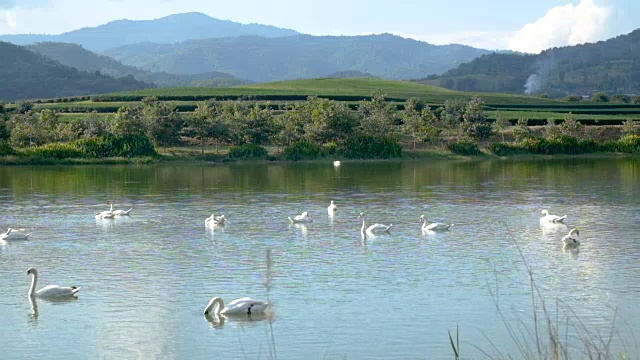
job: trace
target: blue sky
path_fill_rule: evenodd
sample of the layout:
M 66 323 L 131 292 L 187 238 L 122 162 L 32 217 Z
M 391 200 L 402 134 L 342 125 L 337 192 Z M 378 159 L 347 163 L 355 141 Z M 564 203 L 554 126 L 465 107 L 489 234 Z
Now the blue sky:
M 56 34 L 87 26 L 94 26 L 118 19 L 152 19 L 175 13 L 198 11 L 214 17 L 245 23 L 260 23 L 289 28 L 305 33 L 317 35 L 356 35 L 388 32 L 436 44 L 457 43 L 492 49 L 510 49 L 532 52 L 538 52 L 545 48 L 605 39 L 640 27 L 640 0 L 539 0 L 535 1 L 501 0 L 484 1 L 472 0 L 445 1 L 441 0 L 399 0 L 395 1 L 369 0 L 335 0 L 313 1 L 291 0 L 244 0 L 240 1 L 198 0 L 0 0 L 0 34 L 17 33 L 41 33 Z

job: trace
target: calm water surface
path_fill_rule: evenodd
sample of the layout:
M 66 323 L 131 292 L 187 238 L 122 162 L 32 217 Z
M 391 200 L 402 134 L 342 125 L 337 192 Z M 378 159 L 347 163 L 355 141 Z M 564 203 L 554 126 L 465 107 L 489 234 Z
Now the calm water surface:
M 0 359 L 44 358 L 51 359 L 239 359 L 274 358 L 290 359 L 395 358 L 452 359 L 447 332 L 459 324 L 463 359 L 480 358 L 479 348 L 496 355 L 492 342 L 504 354 L 522 357 L 504 324 L 509 323 L 518 333 L 532 331 L 531 291 L 524 260 L 531 267 L 538 287 L 573 350 L 581 355 L 580 329 L 573 325 L 565 330 L 565 318 L 581 323 L 594 336 L 607 337 L 615 320 L 614 350 L 638 357 L 640 278 L 640 164 L 636 158 L 463 162 L 388 162 L 328 164 L 237 164 L 214 166 L 178 165 L 146 166 L 0 167 L 0 228 L 27 228 L 34 232 L 29 241 L 0 242 Z M 271 300 L 274 312 L 269 319 L 206 319 L 201 312 L 212 295 L 228 301 L 246 296 Z M 39 287 L 54 284 L 82 286 L 78 300 L 65 302 L 29 301 L 26 268 L 33 266 L 40 271 Z M 391 234 L 362 240 L 358 212 L 365 211 L 370 222 L 393 223 Z M 430 221 L 456 223 L 450 232 L 422 235 L 418 218 L 424 213 Z M 541 228 L 538 220 L 543 207 L 558 215 L 568 214 L 567 225 L 554 229 Z M 113 220 L 95 220 L 93 214 L 108 209 L 109 198 L 121 209 L 134 208 L 130 217 Z M 563 251 L 560 239 L 574 226 L 580 229 L 582 245 L 579 252 Z M 207 231 L 203 220 L 213 212 L 227 215 L 226 227 Z M 308 226 L 290 225 L 286 218 L 308 210 L 314 222 Z M 325 210 L 332 198 L 339 210 L 332 219 Z M 271 271 L 267 270 L 266 249 L 272 249 Z

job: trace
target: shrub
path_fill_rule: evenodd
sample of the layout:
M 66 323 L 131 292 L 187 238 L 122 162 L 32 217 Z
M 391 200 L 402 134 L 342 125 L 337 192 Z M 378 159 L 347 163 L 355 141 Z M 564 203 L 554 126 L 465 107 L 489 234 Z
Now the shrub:
M 16 152 L 7 141 L 3 140 L 0 140 L 0 156 L 13 155 L 17 154 L 16 153 Z
M 109 134 L 107 135 L 84 139 L 76 140 L 73 144 L 84 153 L 85 157 L 94 158 L 119 157 L 129 157 L 156 156 L 157 154 L 149 139 L 143 135 L 130 135 L 120 136 Z
M 448 149 L 455 154 L 467 156 L 472 155 L 480 155 L 481 153 L 476 142 L 465 140 L 461 140 L 448 144 Z
M 343 149 L 344 157 L 352 159 L 380 159 L 397 158 L 402 157 L 402 146 L 395 140 L 389 137 L 379 136 L 362 135 L 349 138 L 345 143 Z
M 489 147 L 490 151 L 499 156 L 505 156 L 519 154 L 525 154 L 529 152 L 526 146 L 521 143 L 515 144 L 506 143 L 502 142 L 498 142 L 496 143 L 492 143 Z
M 340 149 L 337 143 L 334 142 L 330 142 L 323 145 L 322 146 L 322 155 L 325 156 L 330 156 L 339 155 L 340 151 Z
M 256 144 L 245 144 L 243 145 L 235 146 L 229 149 L 228 157 L 232 159 L 263 159 L 267 157 L 268 152 L 265 148 Z
M 74 144 L 68 143 L 52 143 L 37 147 L 29 148 L 24 151 L 24 155 L 31 156 L 42 158 L 53 158 L 57 159 L 74 158 L 83 158 L 84 154 L 82 150 L 77 148 Z
M 306 140 L 301 140 L 288 147 L 284 148 L 283 155 L 284 159 L 289 160 L 317 159 L 322 156 L 322 148 L 318 145 L 310 141 Z
M 631 153 L 640 152 L 640 135 L 626 135 L 614 143 L 614 148 L 616 152 Z

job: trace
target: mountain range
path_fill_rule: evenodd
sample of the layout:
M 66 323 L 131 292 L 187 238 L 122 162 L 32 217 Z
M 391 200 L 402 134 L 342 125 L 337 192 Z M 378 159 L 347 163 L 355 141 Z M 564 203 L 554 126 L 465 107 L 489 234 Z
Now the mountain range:
M 0 42 L 0 82 L 0 99 L 7 100 L 38 98 L 48 98 L 84 95 L 127 90 L 135 90 L 152 87 L 155 85 L 138 81 L 131 76 L 116 79 L 112 77 L 98 73 L 89 73 L 67 66 L 63 65 L 56 61 L 30 51 L 23 47 L 3 42 Z
M 302 35 L 267 38 L 256 36 L 246 36 L 187 41 L 173 44 L 143 43 L 107 50 L 104 54 L 114 58 L 125 64 L 156 72 L 161 71 L 180 74 L 191 74 L 215 70 L 253 81 L 259 82 L 319 77 L 342 71 L 358 71 L 389 79 L 406 79 L 423 77 L 429 74 L 441 73 L 490 51 L 462 45 L 448 45 L 438 46 L 389 34 L 360 36 L 318 36 Z
M 10 42 L 19 45 L 28 45 L 40 42 L 61 42 L 78 44 L 91 51 L 100 51 L 121 46 L 145 42 L 168 43 L 179 42 L 189 40 L 222 37 L 233 37 L 245 35 L 254 35 L 262 37 L 273 37 L 297 35 L 296 31 L 272 26 L 256 24 L 242 24 L 226 20 L 217 19 L 201 13 L 176 14 L 153 20 L 119 20 L 95 27 L 87 27 L 57 35 L 42 35 L 34 34 L 12 35 L 0 35 L 0 41 Z
M 640 28 L 628 34 L 595 43 L 549 49 L 537 55 L 491 54 L 485 55 L 440 75 L 428 77 L 420 82 L 462 91 L 546 94 L 552 97 L 560 97 L 570 95 L 587 95 L 597 92 L 616 94 L 640 94 Z
M 233 86 L 247 83 L 248 82 L 225 73 L 215 71 L 193 74 L 172 74 L 164 72 L 153 72 L 145 71 L 135 67 L 125 65 L 112 58 L 89 51 L 77 44 L 45 42 L 26 46 L 27 49 L 57 61 L 64 65 L 88 72 L 94 72 L 98 71 L 103 74 L 117 78 L 132 76 L 141 82 L 152 83 L 161 87 L 198 86 Z

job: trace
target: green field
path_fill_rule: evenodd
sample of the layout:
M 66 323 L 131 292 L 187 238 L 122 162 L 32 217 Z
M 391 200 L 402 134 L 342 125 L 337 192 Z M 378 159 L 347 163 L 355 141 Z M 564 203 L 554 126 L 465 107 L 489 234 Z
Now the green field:
M 510 119 L 526 118 L 534 120 L 563 119 L 566 113 L 571 112 L 580 120 L 619 123 L 627 119 L 640 120 L 640 105 L 630 105 L 613 103 L 571 102 L 554 100 L 531 96 L 489 93 L 467 93 L 411 82 L 364 78 L 358 79 L 321 79 L 299 80 L 221 88 L 194 87 L 184 88 L 160 88 L 98 95 L 89 100 L 85 97 L 37 101 L 34 105 L 35 110 L 49 109 L 65 114 L 63 118 L 71 119 L 81 117 L 83 113 L 95 112 L 102 113 L 115 113 L 120 106 L 135 106 L 144 97 L 154 96 L 163 101 L 170 101 L 181 113 L 191 113 L 199 102 L 210 99 L 225 100 L 244 100 L 262 104 L 269 104 L 275 110 L 284 110 L 280 106 L 305 100 L 309 96 L 318 96 L 325 97 L 346 103 L 355 108 L 360 100 L 370 97 L 373 92 L 381 91 L 401 109 L 405 99 L 416 97 L 433 107 L 441 106 L 445 101 L 455 99 L 469 99 L 474 96 L 482 98 L 486 102 L 489 119 L 495 119 L 498 113 Z
M 181 88 L 162 88 L 106 94 L 102 97 L 116 99 L 120 98 L 154 96 L 160 99 L 175 100 L 195 97 L 199 98 L 232 96 L 257 97 L 261 100 L 269 100 L 269 96 L 276 100 L 283 100 L 279 96 L 305 97 L 310 96 L 343 97 L 355 97 L 356 99 L 368 97 L 375 91 L 382 91 L 388 98 L 404 100 L 413 97 L 419 98 L 430 104 L 441 104 L 447 100 L 459 98 L 464 99 L 469 99 L 474 96 L 482 97 L 489 104 L 502 104 L 559 105 L 563 104 L 563 102 L 531 96 L 524 96 L 505 94 L 494 94 L 486 93 L 480 94 L 460 92 L 437 87 L 410 82 L 364 78 L 358 79 L 320 79 L 298 80 L 260 84 L 245 85 L 227 88 L 205 88 L 201 87 Z

